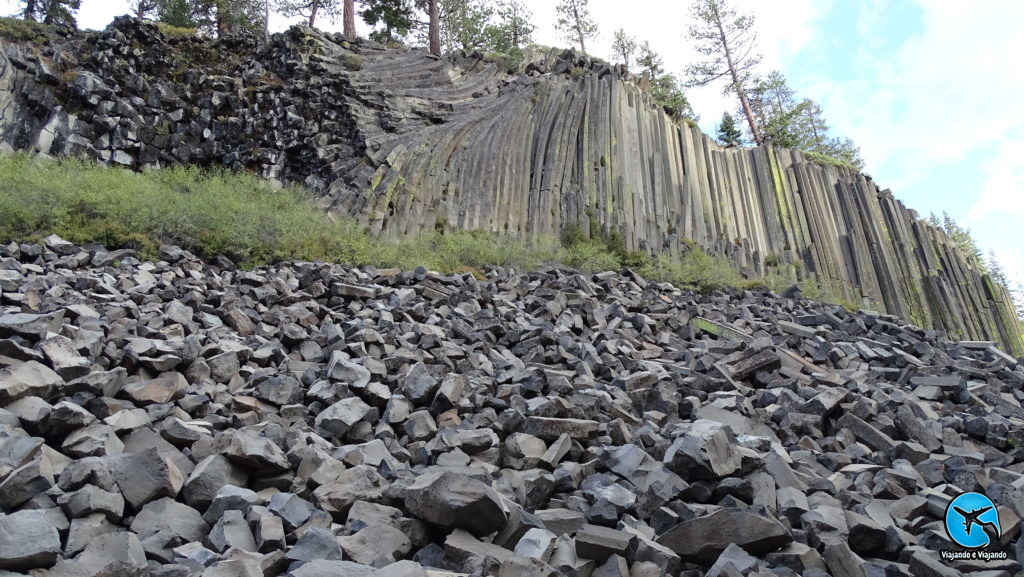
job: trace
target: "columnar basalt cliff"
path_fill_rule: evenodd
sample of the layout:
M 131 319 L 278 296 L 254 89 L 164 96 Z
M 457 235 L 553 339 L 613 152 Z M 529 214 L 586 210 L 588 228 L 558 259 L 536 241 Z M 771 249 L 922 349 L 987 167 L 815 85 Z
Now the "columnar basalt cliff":
M 503 63 L 474 55 L 437 59 L 422 51 L 388 49 L 368 41 L 344 42 L 340 37 L 297 27 L 261 46 L 251 39 L 165 38 L 154 25 L 121 18 L 106 30 L 23 42 L 0 41 L 0 141 L 51 155 L 85 155 L 113 165 L 139 168 L 186 163 L 222 165 L 309 186 L 331 213 L 355 216 L 373 231 L 392 236 L 444 228 L 481 229 L 519 236 L 557 235 L 570 226 L 594 235 L 619 232 L 630 248 L 673 256 L 694 244 L 727 257 L 752 275 L 787 271 L 817 284 L 831 298 L 897 315 L 926 327 L 945 329 L 955 338 L 999 341 L 1007 351 L 1022 354 L 1021 336 L 1008 293 L 970 263 L 943 232 L 928 225 L 864 173 L 809 162 L 800 152 L 773 148 L 723 149 L 692 125 L 668 118 L 624 69 L 568 51 L 532 51 L 521 71 L 510 74 Z

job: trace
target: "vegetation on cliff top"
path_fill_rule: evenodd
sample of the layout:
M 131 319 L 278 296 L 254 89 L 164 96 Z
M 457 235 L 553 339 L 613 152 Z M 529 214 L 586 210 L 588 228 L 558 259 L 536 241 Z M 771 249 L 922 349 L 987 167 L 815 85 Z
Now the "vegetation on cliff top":
M 628 249 L 619 235 L 595 238 L 570 232 L 561 239 L 519 240 L 482 232 L 439 232 L 387 242 L 374 238 L 352 219 L 330 219 L 310 201 L 309 193 L 298 187 L 278 187 L 253 175 L 179 167 L 137 173 L 122 169 L 106 168 L 79 160 L 39 160 L 20 154 L 0 159 L 0 178 L 6 185 L 0 189 L 0 242 L 35 240 L 53 233 L 78 244 L 100 243 L 110 248 L 135 248 L 146 258 L 156 258 L 161 243 L 176 244 L 207 258 L 224 255 L 246 268 L 283 260 L 320 260 L 363 266 L 412 268 L 422 266 L 443 272 L 472 272 L 478 276 L 486 265 L 531 269 L 548 264 L 560 264 L 587 271 L 616 270 L 629 266 L 645 277 L 704 290 L 738 286 L 744 281 L 729 262 L 692 247 L 681 260 L 672 262 Z

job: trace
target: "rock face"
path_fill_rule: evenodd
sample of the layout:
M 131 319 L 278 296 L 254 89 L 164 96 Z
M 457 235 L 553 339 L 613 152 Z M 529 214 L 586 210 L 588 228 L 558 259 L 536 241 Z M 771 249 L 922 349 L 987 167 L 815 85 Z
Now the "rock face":
M 120 18 L 106 30 L 51 38 L 40 45 L 0 41 L 0 140 L 20 149 L 90 156 L 112 165 L 143 167 L 186 163 L 219 164 L 310 187 L 322 195 L 325 208 L 359 218 L 369 229 L 393 236 L 445 228 L 485 230 L 521 236 L 556 235 L 570 226 L 592 235 L 618 232 L 630 248 L 678 256 L 691 241 L 753 273 L 788 271 L 814 283 L 834 298 L 946 331 L 955 337 L 997 341 L 1012 354 L 1022 354 L 1021 336 L 1008 293 L 970 265 L 945 234 L 928 225 L 865 175 L 808 161 L 798 152 L 774 148 L 723 149 L 693 126 L 671 121 L 625 70 L 566 51 L 529 52 L 521 73 L 509 74 L 500 63 L 466 55 L 438 60 L 419 50 L 390 50 L 368 41 L 349 42 L 299 26 L 261 46 L 252 39 L 166 39 L 150 24 Z M 249 325 L 245 316 L 224 319 L 228 326 Z
M 950 500 L 963 491 L 984 491 L 997 505 L 1006 560 L 971 567 L 990 575 L 1017 575 L 1024 552 L 1024 364 L 996 349 L 902 323 L 894 317 L 759 292 L 696 294 L 646 280 L 629 271 L 588 275 L 562 268 L 523 274 L 490 268 L 484 281 L 471 276 L 353 269 L 320 263 L 293 263 L 245 272 L 204 263 L 178 248 L 162 247 L 175 262 L 141 263 L 133 254 L 50 242 L 46 245 L 0 245 L 0 270 L 15 271 L 0 297 L 0 324 L 17 315 L 45 315 L 57 324 L 11 336 L 0 366 L 8 374 L 46 375 L 0 399 L 0 574 L 102 575 L 437 575 L 571 575 L 823 575 L 849 576 L 957 574 L 959 570 L 940 561 L 938 551 L 951 548 L 941 523 Z M 61 359 L 40 353 L 56 334 L 64 335 L 89 365 L 90 375 L 67 383 L 55 370 Z M 140 351 L 166 351 L 182 361 L 161 371 L 139 362 Z M 175 382 L 175 393 L 160 402 L 137 391 L 152 382 Z M 237 311 L 252 319 L 251 333 L 233 328 L 223 320 Z M 230 373 L 214 377 L 209 359 L 234 356 Z M 79 335 L 102 334 L 100 346 L 81 346 Z M 291 326 L 300 327 L 307 341 L 291 339 Z

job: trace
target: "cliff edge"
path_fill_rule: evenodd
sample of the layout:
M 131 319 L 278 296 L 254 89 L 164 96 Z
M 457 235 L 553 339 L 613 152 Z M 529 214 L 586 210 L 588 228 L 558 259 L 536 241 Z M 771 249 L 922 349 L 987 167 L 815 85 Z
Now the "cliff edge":
M 592 236 L 618 232 L 632 249 L 673 256 L 695 243 L 711 253 L 727 256 L 750 275 L 783 272 L 815 283 L 831 298 L 903 317 L 919 325 L 947 331 L 953 338 L 995 341 L 1014 355 L 1024 354 L 1020 330 L 1008 292 L 974 267 L 943 232 L 930 226 L 867 176 L 848 169 L 809 162 L 800 152 L 769 147 L 724 149 L 694 126 L 668 118 L 624 69 L 565 50 L 528 51 L 526 63 L 511 73 L 503 61 L 470 54 L 438 59 L 420 50 L 392 49 L 364 40 L 347 43 L 341 37 L 298 26 L 262 45 L 251 38 L 167 38 L 152 24 L 122 17 L 105 30 L 16 41 L 0 39 L 0 140 L 15 148 L 55 155 L 87 156 L 109 164 L 140 169 L 177 164 L 221 165 L 312 188 L 328 211 L 357 217 L 374 233 L 401 235 L 442 228 L 481 229 L 519 236 L 556 235 L 570 226 Z

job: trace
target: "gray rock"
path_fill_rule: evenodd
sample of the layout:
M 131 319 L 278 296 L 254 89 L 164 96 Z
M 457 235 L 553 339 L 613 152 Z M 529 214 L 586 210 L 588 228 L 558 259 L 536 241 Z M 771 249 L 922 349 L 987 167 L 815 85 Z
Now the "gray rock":
M 433 437 L 437 431 L 437 425 L 432 415 L 426 410 L 420 410 L 411 414 L 406 422 L 404 427 L 406 433 L 412 441 L 424 441 Z
M 188 388 L 188 382 L 183 374 L 175 372 L 166 372 L 153 379 L 127 383 L 121 390 L 121 394 L 139 405 L 159 404 L 172 402 L 178 400 L 184 396 Z
M 339 522 L 344 522 L 351 507 L 356 501 L 365 501 L 378 504 L 383 498 L 383 492 L 388 483 L 372 467 L 365 465 L 360 465 L 344 471 L 334 482 L 325 484 L 316 489 L 313 494 L 314 499 L 321 509 L 328 512 Z
M 572 438 L 579 441 L 584 441 L 595 435 L 600 427 L 596 421 L 577 419 L 568 419 L 530 416 L 526 418 L 520 431 L 549 441 L 557 440 L 562 434 L 567 434 Z
M 371 378 L 371 372 L 363 366 L 338 356 L 333 356 L 326 372 L 330 379 L 348 384 L 354 388 L 358 389 L 366 387 L 369 383 Z
M 105 573 L 112 575 L 125 575 L 140 571 L 147 567 L 146 556 L 141 543 L 134 533 L 121 531 L 100 535 L 92 539 L 80 555 L 75 560 L 80 568 L 90 575 L 101 575 Z
M 163 497 L 176 497 L 184 484 L 185 477 L 170 458 L 161 456 L 156 448 L 141 451 L 119 456 L 113 463 L 112 472 L 124 498 L 136 511 L 150 501 Z
M 216 454 L 205 458 L 199 462 L 183 485 L 181 493 L 182 500 L 187 504 L 198 510 L 206 510 L 221 488 L 227 485 L 238 486 L 245 486 L 248 478 L 247 473 L 241 467 L 222 455 Z
M 403 395 L 417 405 L 425 405 L 431 402 L 437 392 L 439 385 L 438 381 L 429 371 L 424 363 L 417 363 L 413 365 L 405 376 L 403 382 Z
M 428 522 L 446 528 L 462 528 L 477 536 L 487 535 L 499 529 L 506 523 L 507 515 L 500 497 L 488 486 L 467 476 L 449 472 L 435 472 L 422 475 L 405 490 L 405 505 L 412 514 Z
M 737 574 L 744 575 L 749 573 L 757 567 L 757 559 L 735 544 L 729 544 L 726 548 L 719 556 L 713 565 L 708 570 L 704 577 L 724 577 Z
M 427 572 L 421 564 L 410 560 L 404 560 L 396 562 L 374 571 L 371 577 L 427 577 Z M 435 572 L 433 577 L 444 577 Z
M 297 568 L 289 571 L 285 577 L 366 577 L 374 573 L 374 568 L 348 561 L 316 559 L 303 564 Z
M 410 552 L 412 545 L 408 537 L 401 531 L 391 526 L 385 525 L 373 525 L 365 528 L 350 536 L 340 537 L 338 541 L 347 557 L 358 563 L 380 568 L 390 565 L 402 559 Z
M 167 562 L 172 560 L 171 550 L 180 543 L 200 541 L 210 532 L 210 526 L 203 520 L 203 516 L 198 511 L 167 497 L 146 504 L 132 521 L 131 530 L 139 536 L 143 547 L 148 556 L 160 558 Z
M 298 561 L 305 562 L 317 560 L 343 560 L 342 550 L 335 536 L 329 530 L 319 527 L 310 527 L 300 536 L 293 547 L 286 553 L 285 558 L 291 561 Z
M 517 556 L 536 559 L 546 563 L 549 559 L 554 550 L 557 538 L 556 534 L 545 529 L 537 528 L 531 528 L 518 541 L 515 545 L 514 552 Z
M 316 416 L 316 426 L 339 438 L 344 437 L 351 427 L 362 420 L 370 412 L 371 407 L 357 397 L 350 397 L 333 404 Z
M 484 574 L 490 569 L 496 572 L 497 568 L 504 562 L 513 558 L 515 553 L 502 547 L 481 541 L 465 530 L 457 529 L 447 536 L 444 545 L 445 552 L 444 556 L 445 564 L 459 571 L 479 571 Z
M 255 552 L 257 548 L 256 541 L 241 511 L 229 510 L 224 513 L 210 531 L 204 542 L 213 550 L 222 553 L 232 548 Z
M 272 496 L 267 507 L 269 511 L 277 516 L 284 522 L 284 526 L 290 530 L 294 530 L 304 524 L 314 513 L 316 509 L 312 503 L 294 494 L 288 493 L 279 493 Z M 361 501 L 357 501 L 356 504 L 365 503 Z
M 55 372 L 41 363 L 34 361 L 28 361 L 0 370 L 0 406 L 5 405 L 22 398 L 32 396 L 48 399 L 64 384 L 64 380 Z
M 98 536 L 123 530 L 120 526 L 114 525 L 103 513 L 97 513 L 82 517 L 71 519 L 69 532 L 63 552 L 66 557 L 76 554 L 84 549 Z
M 103 515 L 112 522 L 120 521 L 124 513 L 125 501 L 121 493 L 117 492 L 106 491 L 94 485 L 86 485 L 79 489 L 59 496 L 57 502 L 69 517 L 74 518 L 87 516 L 98 513 Z
M 258 495 L 248 488 L 226 485 L 220 488 L 203 515 L 208 524 L 214 524 L 228 511 L 234 510 L 246 512 L 259 501 Z
M 48 314 L 32 314 L 26 313 L 0 314 L 0 338 L 7 338 L 16 336 L 39 340 L 47 333 L 58 333 L 64 321 L 64 310 Z
M 783 547 L 794 540 L 789 531 L 767 511 L 755 509 L 746 510 L 724 509 L 707 515 L 682 522 L 658 538 L 657 542 L 669 548 L 684 558 L 710 564 L 732 543 L 755 555 L 767 553 Z
M 77 353 L 73 340 L 60 335 L 56 335 L 42 341 L 39 346 L 50 363 L 50 365 L 58 375 L 67 382 L 86 375 L 90 372 L 91 363 L 87 358 Z
M 7 473 L 5 478 L 0 482 L 0 509 L 11 512 L 27 501 L 49 490 L 54 484 L 54 477 L 49 460 L 45 457 L 41 456 Z
M 618 555 L 625 556 L 636 536 L 630 533 L 594 525 L 584 525 L 576 534 L 575 538 L 576 552 L 577 556 L 588 559 L 592 559 L 601 563 L 607 560 L 611 555 Z
M 0 515 L 0 569 L 21 570 L 50 567 L 56 562 L 61 549 L 61 541 L 57 530 L 49 520 L 44 512 L 37 510 L 26 510 L 7 515 Z
M 282 450 L 271 440 L 245 430 L 236 430 L 227 435 L 227 445 L 221 453 L 250 472 L 267 473 L 273 473 L 287 471 L 291 466 Z

